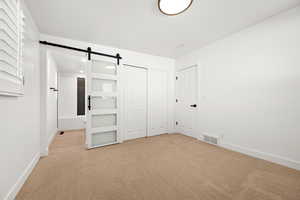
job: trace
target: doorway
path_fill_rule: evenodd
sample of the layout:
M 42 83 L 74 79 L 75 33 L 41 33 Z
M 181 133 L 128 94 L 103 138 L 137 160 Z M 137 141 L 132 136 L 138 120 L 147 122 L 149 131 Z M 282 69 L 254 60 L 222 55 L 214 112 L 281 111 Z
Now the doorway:
M 86 75 L 85 74 L 86 64 L 87 60 L 83 57 L 60 53 L 56 52 L 55 54 L 53 51 L 54 58 L 57 64 L 58 74 L 58 130 L 62 133 L 67 131 L 80 130 L 84 130 L 85 128 L 86 115 L 85 106 Z
M 197 129 L 197 123 L 198 103 L 197 105 L 198 99 L 198 73 L 197 66 L 193 66 L 191 67 L 185 68 L 179 71 L 176 80 L 177 96 L 176 103 L 177 101 L 176 116 L 176 122 L 177 130 L 182 133 L 192 137 L 198 138 Z
M 86 147 L 89 149 L 121 142 L 120 131 L 120 89 L 120 84 L 119 80 L 120 76 L 119 69 L 121 56 L 118 53 L 116 56 L 92 51 L 90 47 L 87 50 L 43 41 L 39 43 L 55 47 L 49 48 L 41 48 L 41 55 L 46 57 L 44 60 L 47 67 L 50 62 L 51 66 L 58 78 L 58 85 L 49 87 L 58 97 L 56 103 L 53 107 L 56 107 L 57 115 L 51 115 L 51 120 L 57 122 L 50 134 L 42 134 L 41 138 L 41 149 L 45 151 L 44 155 L 48 155 L 48 148 L 53 139 L 58 131 L 63 135 L 67 133 L 76 131 L 84 134 Z M 45 105 L 41 106 L 43 117 L 43 124 L 41 129 L 45 129 L 46 133 L 48 129 L 49 123 L 48 110 L 53 111 L 48 108 L 49 96 L 46 92 L 42 94 Z M 43 78 L 47 85 L 46 89 L 48 90 L 48 81 L 50 74 L 46 68 L 42 73 Z M 50 56 L 47 56 L 51 50 Z
M 124 113 L 125 117 L 124 130 L 125 128 L 124 135 L 124 139 L 127 140 L 144 137 L 148 136 L 147 133 L 148 118 L 147 117 L 148 109 L 147 111 L 148 105 L 148 70 L 145 68 L 128 65 L 124 65 L 124 77 L 126 77 L 126 81 L 124 81 L 125 86 L 124 89 L 124 97 L 125 111 Z
M 61 133 L 60 137 L 66 136 L 70 132 L 74 130 L 83 135 L 85 127 L 85 111 L 83 110 L 78 111 L 78 107 L 84 107 L 85 102 L 81 99 L 85 97 L 84 91 L 85 87 L 85 70 L 86 60 L 83 55 L 75 55 L 69 52 L 61 51 L 55 49 L 41 48 L 42 61 L 41 68 L 42 83 L 41 90 L 41 156 L 47 156 L 49 152 L 49 147 L 58 133 Z M 84 147 L 84 142 L 81 143 Z M 67 145 L 69 143 L 63 143 Z

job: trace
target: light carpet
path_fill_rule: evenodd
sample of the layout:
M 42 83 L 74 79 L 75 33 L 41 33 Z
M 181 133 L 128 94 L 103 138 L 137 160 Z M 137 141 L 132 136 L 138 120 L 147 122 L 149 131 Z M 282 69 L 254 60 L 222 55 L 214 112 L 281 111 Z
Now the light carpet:
M 180 134 L 172 134 L 138 139 L 115 145 L 85 151 L 84 144 L 84 135 L 82 131 L 72 131 L 61 135 L 57 135 L 51 147 L 49 156 L 41 159 L 31 175 L 17 196 L 16 200 L 300 200 L 300 172 L 289 168 L 220 148 Z

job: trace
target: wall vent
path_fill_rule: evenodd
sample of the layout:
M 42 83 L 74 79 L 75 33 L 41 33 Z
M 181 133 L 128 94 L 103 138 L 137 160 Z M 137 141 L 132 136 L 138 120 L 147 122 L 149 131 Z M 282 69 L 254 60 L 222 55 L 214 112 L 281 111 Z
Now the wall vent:
M 203 134 L 203 141 L 211 144 L 218 145 L 219 143 L 219 137 L 215 136 L 207 135 L 208 134 Z

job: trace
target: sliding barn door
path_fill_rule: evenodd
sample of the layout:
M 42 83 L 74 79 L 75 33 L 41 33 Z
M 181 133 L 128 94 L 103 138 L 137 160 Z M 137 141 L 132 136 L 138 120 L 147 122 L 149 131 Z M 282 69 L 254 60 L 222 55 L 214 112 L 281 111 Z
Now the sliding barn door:
M 93 60 L 88 61 L 87 72 L 87 108 L 86 141 L 88 149 L 113 144 L 120 142 L 120 134 L 119 130 L 120 124 L 119 125 L 120 120 L 119 89 L 119 67 L 116 60 L 110 58 L 93 56 Z

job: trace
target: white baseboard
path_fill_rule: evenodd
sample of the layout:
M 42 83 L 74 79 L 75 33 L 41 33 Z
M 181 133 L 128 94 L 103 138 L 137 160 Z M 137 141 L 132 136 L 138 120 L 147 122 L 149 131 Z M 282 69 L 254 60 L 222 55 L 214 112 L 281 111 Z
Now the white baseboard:
M 53 141 L 55 137 L 58 133 L 58 129 L 56 129 L 56 131 L 49 137 L 47 147 L 48 149 L 49 147 Z
M 242 146 L 226 143 L 222 143 L 218 146 L 228 149 L 244 154 L 257 158 L 265 160 L 278 164 L 291 168 L 298 170 L 300 170 L 300 162 L 287 158 L 272 154 L 259 151 L 247 148 L 241 147 Z
M 38 152 L 34 157 L 33 159 L 26 168 L 15 184 L 11 189 L 7 195 L 4 199 L 5 200 L 14 200 L 20 190 L 27 179 L 38 162 L 40 158 L 40 154 Z
M 53 141 L 55 137 L 58 133 L 58 130 L 56 130 L 54 134 L 53 134 L 49 137 L 46 145 L 48 145 L 42 149 L 41 150 L 40 156 L 43 157 L 49 156 L 48 155 L 49 151 L 49 147 Z
M 41 154 L 40 155 L 41 157 L 45 157 L 48 156 L 49 148 L 48 150 L 48 146 L 47 148 L 41 150 Z

